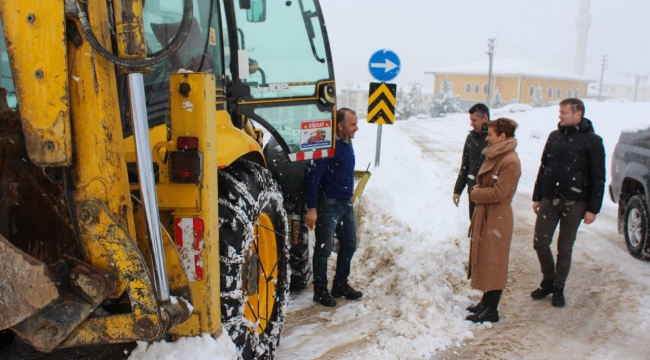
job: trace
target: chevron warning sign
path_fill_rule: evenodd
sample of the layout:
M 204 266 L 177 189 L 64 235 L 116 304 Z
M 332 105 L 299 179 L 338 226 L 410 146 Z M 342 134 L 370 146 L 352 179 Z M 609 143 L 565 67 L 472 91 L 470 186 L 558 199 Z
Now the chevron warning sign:
M 395 117 L 394 113 L 396 102 L 396 84 L 390 84 L 382 82 L 383 83 L 370 83 L 369 89 L 367 122 L 371 123 L 380 124 L 393 124 Z

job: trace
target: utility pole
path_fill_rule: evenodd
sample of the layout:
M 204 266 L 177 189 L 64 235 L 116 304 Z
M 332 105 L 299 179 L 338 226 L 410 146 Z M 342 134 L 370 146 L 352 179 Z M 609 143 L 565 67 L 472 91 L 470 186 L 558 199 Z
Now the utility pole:
M 493 64 L 494 46 L 495 38 L 492 38 L 488 39 L 488 50 L 487 54 L 489 55 L 489 62 L 488 83 L 487 96 L 487 100 L 486 104 L 488 105 L 488 108 L 491 104 L 491 100 L 492 78 Z
M 607 69 L 606 61 L 607 59 L 607 55 L 603 55 L 603 59 L 602 62 L 600 79 L 599 90 L 598 101 L 602 101 L 602 100 L 603 78 L 605 69 Z
M 635 80 L 635 85 L 634 100 L 632 101 L 636 102 L 637 100 L 637 96 L 639 87 L 645 85 L 648 79 L 648 75 L 636 75 Z

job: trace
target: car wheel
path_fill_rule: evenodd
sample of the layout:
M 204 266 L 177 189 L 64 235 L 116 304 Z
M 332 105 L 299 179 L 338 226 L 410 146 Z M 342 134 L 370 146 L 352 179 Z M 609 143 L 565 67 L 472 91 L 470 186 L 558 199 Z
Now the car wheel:
M 639 259 L 650 259 L 649 251 L 650 245 L 648 226 L 650 223 L 645 195 L 639 194 L 631 197 L 627 204 L 624 217 L 625 221 L 625 225 L 624 229 L 626 244 L 629 251 L 633 256 Z

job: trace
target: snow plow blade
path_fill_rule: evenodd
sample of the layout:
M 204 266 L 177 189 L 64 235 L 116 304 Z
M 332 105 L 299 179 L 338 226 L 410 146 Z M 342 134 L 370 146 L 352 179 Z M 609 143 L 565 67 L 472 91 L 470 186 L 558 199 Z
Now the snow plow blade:
M 371 173 L 368 171 L 355 170 L 355 189 L 352 198 L 352 203 L 356 214 L 358 205 L 366 185 L 369 180 Z

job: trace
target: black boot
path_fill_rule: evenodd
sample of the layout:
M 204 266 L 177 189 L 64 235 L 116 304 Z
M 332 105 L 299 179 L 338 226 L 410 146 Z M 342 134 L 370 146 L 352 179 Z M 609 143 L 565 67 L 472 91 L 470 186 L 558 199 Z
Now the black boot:
M 354 300 L 362 297 L 363 293 L 360 291 L 353 289 L 348 283 L 347 279 L 341 280 L 335 280 L 332 289 L 331 295 L 336 298 L 342 297 L 343 296 L 347 299 Z
M 314 292 L 313 301 L 319 302 L 321 304 L 328 307 L 333 307 L 337 305 L 337 301 L 331 295 L 326 286 L 314 286 Z
M 554 307 L 561 307 L 565 306 L 565 299 L 564 295 L 563 288 L 555 287 L 553 288 L 552 305 Z
M 473 306 L 467 307 L 466 310 L 472 313 L 476 313 L 480 311 L 484 306 L 484 304 L 486 296 L 486 292 L 485 291 L 480 302 Z
M 475 323 L 492 322 L 499 322 L 498 306 L 502 292 L 502 290 L 495 290 L 493 291 L 489 291 L 484 294 L 484 300 L 480 309 L 474 314 L 467 317 L 466 320 L 469 320 Z
M 477 304 L 466 308 L 466 310 L 472 313 L 476 313 L 480 311 L 485 305 L 483 302 L 482 302 L 477 303 Z
M 544 279 L 541 283 L 539 287 L 531 293 L 531 297 L 536 300 L 542 299 L 553 292 L 553 287 L 554 279 Z
M 465 319 L 471 321 L 475 323 L 492 322 L 498 322 L 499 320 L 498 310 L 490 308 L 488 305 L 484 305 L 482 309 L 475 314 L 470 315 Z

